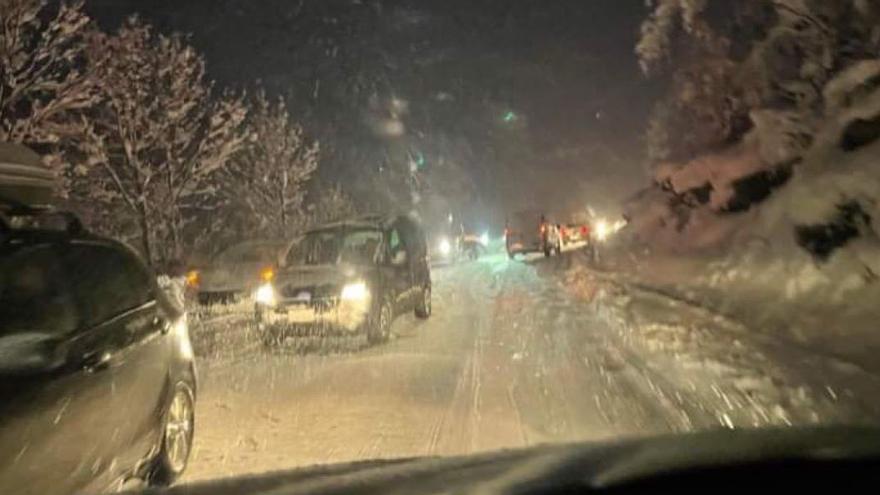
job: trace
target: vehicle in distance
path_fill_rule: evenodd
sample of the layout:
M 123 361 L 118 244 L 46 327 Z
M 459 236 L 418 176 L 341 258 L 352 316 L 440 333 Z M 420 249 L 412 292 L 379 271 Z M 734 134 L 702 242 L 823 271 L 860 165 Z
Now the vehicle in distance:
M 573 244 L 590 242 L 590 229 L 588 225 L 585 224 L 569 223 L 558 226 L 562 245 L 564 246 Z
M 193 437 L 196 376 L 185 316 L 158 288 L 155 277 L 133 251 L 121 243 L 88 234 L 73 216 L 0 202 L 0 446 L 0 493 L 45 495 L 103 491 L 124 479 L 141 478 L 151 485 L 167 485 L 179 478 L 186 468 Z
M 537 210 L 525 210 L 514 213 L 508 217 L 505 227 L 505 240 L 508 256 L 512 259 L 518 254 L 541 252 L 548 257 L 554 252 L 561 253 L 561 240 L 557 226 L 547 220 L 544 214 Z
M 442 233 L 433 237 L 435 241 L 431 243 L 428 249 L 428 255 L 432 265 L 443 265 L 457 263 L 459 252 L 454 237 L 446 233 Z
M 876 485 L 880 463 L 880 432 L 874 429 L 806 429 L 791 428 L 775 430 L 725 430 L 614 442 L 543 446 L 463 457 L 360 461 L 354 463 L 198 483 L 170 489 L 167 495 L 279 495 L 307 493 L 388 493 L 409 494 L 438 493 L 486 493 L 486 487 L 491 487 L 490 493 L 536 495 L 583 493 L 614 494 L 711 493 L 723 486 L 735 486 L 738 491 L 780 491 L 784 493 L 839 493 L 842 487 L 862 487 L 847 491 L 870 492 Z
M 304 333 L 319 333 L 364 334 L 371 344 L 389 339 L 392 320 L 402 312 L 413 311 L 418 318 L 428 318 L 431 313 L 431 280 L 424 234 L 418 223 L 407 216 L 385 217 L 370 216 L 321 226 L 307 232 L 289 252 L 283 267 L 273 281 L 260 286 L 255 296 L 255 315 L 265 341 L 271 344 Z
M 206 267 L 190 271 L 187 277 L 188 284 L 197 291 L 198 302 L 203 305 L 226 304 L 240 301 L 252 295 L 255 289 L 263 283 L 271 281 L 290 243 L 277 241 L 255 240 L 233 245 L 215 255 Z

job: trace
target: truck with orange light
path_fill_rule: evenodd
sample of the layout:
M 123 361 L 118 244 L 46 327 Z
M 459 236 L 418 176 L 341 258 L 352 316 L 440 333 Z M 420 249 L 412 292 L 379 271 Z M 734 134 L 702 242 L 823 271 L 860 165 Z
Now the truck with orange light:
M 559 229 L 561 240 L 563 247 L 568 245 L 590 243 L 591 230 L 589 225 L 584 223 L 569 223 L 560 225 Z
M 257 287 L 272 280 L 278 267 L 291 245 L 290 241 L 253 240 L 232 245 L 216 254 L 206 266 L 190 270 L 187 274 L 187 282 L 188 290 L 196 294 L 199 304 L 204 305 L 227 304 L 240 302 L 249 298 Z
M 518 254 L 541 252 L 548 258 L 554 253 L 559 254 L 561 250 L 561 239 L 557 225 L 549 221 L 544 213 L 538 210 L 523 210 L 508 216 L 505 227 L 505 243 L 508 256 L 512 259 Z

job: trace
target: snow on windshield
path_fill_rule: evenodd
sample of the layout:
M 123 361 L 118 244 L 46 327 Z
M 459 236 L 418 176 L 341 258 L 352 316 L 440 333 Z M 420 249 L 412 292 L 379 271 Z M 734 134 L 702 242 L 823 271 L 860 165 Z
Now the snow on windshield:
M 291 252 L 288 261 L 288 265 L 307 265 L 334 264 L 341 262 L 360 264 L 368 264 L 377 261 L 382 238 L 381 231 L 364 229 L 356 230 L 339 229 L 315 232 L 306 235 Z

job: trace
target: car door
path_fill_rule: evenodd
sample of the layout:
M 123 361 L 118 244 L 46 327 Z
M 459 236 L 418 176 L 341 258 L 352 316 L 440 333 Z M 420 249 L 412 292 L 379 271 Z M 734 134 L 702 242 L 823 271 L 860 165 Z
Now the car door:
M 82 266 L 91 267 L 88 274 L 80 275 L 75 284 L 75 292 L 87 311 L 92 328 L 90 332 L 103 342 L 102 346 L 92 349 L 85 345 L 86 359 L 93 361 L 111 378 L 113 387 L 108 410 L 103 414 L 107 425 L 113 432 L 109 447 L 114 456 L 113 474 L 127 474 L 137 462 L 143 459 L 158 439 L 165 396 L 164 392 L 171 358 L 171 339 L 167 335 L 173 322 L 167 320 L 157 305 L 149 273 L 140 261 L 124 248 L 93 243 L 83 242 L 72 245 L 66 259 L 71 267 Z
M 430 275 L 428 266 L 427 249 L 424 233 L 416 222 L 403 217 L 398 223 L 404 246 L 406 250 L 409 268 L 409 283 L 407 301 L 410 310 L 414 307 L 418 301 L 423 287 L 430 285 Z
M 412 277 L 409 257 L 399 227 L 394 226 L 387 231 L 388 267 L 387 272 L 389 276 L 387 282 L 389 291 L 392 296 L 395 308 L 395 312 L 401 312 L 406 309 L 410 295 L 410 291 L 412 284 Z
M 104 418 L 112 409 L 113 380 L 84 351 L 102 349 L 106 344 L 104 335 L 87 331 L 81 309 L 70 287 L 70 279 L 62 261 L 66 245 L 42 244 L 0 253 L 0 379 L 0 493 L 52 495 L 78 492 L 106 474 L 113 461 L 111 442 L 113 431 Z

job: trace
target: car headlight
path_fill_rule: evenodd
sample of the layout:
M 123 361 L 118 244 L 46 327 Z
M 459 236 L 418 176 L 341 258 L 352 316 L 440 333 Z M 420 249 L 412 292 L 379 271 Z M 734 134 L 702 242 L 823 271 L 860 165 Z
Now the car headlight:
M 271 306 L 276 305 L 276 296 L 274 288 L 271 284 L 264 284 L 257 289 L 255 293 L 255 298 L 256 302 L 264 305 Z
M 484 233 L 480 236 L 480 243 L 484 246 L 488 246 L 490 240 L 488 232 Z
M 448 239 L 444 238 L 440 240 L 439 247 L 439 252 L 443 255 L 445 256 L 451 253 L 451 245 Z
M 369 292 L 364 282 L 357 282 L 344 285 L 341 294 L 341 300 L 358 301 L 366 299 L 369 294 Z

